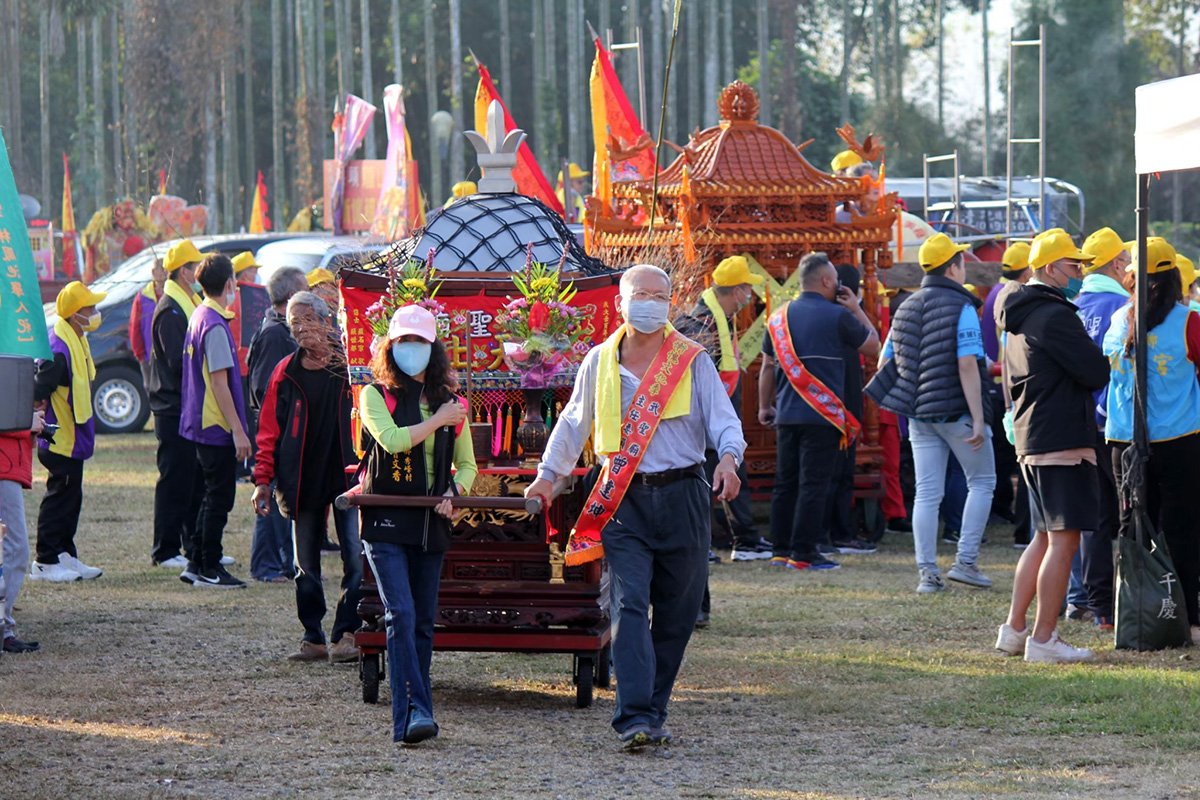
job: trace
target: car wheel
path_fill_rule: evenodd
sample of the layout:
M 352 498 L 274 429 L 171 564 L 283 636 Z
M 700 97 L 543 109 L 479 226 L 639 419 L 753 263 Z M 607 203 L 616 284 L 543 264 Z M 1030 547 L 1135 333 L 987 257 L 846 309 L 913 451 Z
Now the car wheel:
M 99 368 L 93 387 L 93 407 L 97 431 L 101 433 L 127 433 L 140 431 L 145 427 L 150 413 L 148 397 L 144 388 L 140 370 L 124 365 L 113 365 Z

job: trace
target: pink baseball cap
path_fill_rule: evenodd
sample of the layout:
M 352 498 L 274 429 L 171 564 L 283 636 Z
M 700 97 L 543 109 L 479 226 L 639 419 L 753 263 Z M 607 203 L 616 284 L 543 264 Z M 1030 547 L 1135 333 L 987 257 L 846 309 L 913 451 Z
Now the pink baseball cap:
M 430 311 L 422 307 L 414 305 L 408 305 L 397 309 L 389 323 L 388 338 L 392 342 L 406 335 L 415 335 L 431 343 L 436 340 L 436 319 Z

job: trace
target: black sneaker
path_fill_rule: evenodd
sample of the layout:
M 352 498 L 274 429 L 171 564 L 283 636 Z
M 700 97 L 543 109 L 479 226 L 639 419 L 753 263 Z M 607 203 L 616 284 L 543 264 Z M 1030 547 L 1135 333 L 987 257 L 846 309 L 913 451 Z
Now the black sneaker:
M 756 542 L 742 543 L 735 544 L 731 553 L 731 561 L 744 561 L 769 560 L 773 555 L 773 545 L 760 539 Z
M 942 542 L 949 544 L 957 544 L 960 539 L 960 531 L 947 528 L 943 530 L 942 537 Z
M 196 579 L 193 585 L 197 587 L 207 588 L 228 589 L 245 588 L 246 584 L 228 573 L 222 566 L 216 568 L 196 573 Z
M 186 566 L 179 576 L 180 581 L 188 585 L 195 585 L 200 570 L 196 564 L 189 560 Z
M 3 652 L 18 654 L 34 652 L 38 651 L 40 647 L 39 643 L 34 641 L 24 641 L 20 640 L 14 636 L 9 636 L 3 639 Z
M 902 533 L 911 534 L 913 531 L 911 523 L 907 518 L 890 518 L 886 524 L 886 530 L 895 533 Z
M 808 558 L 809 569 L 818 570 L 835 570 L 840 568 L 841 564 L 827 558 L 822 553 Z
M 855 538 L 844 542 L 834 542 L 834 546 L 839 554 L 869 554 L 877 552 L 876 546 L 859 538 Z
M 838 548 L 831 544 L 825 543 L 821 543 L 816 546 L 816 552 L 823 556 L 828 556 L 837 555 L 839 552 Z
M 721 558 L 714 550 L 710 549 L 708 553 L 708 562 L 711 564 L 721 564 Z

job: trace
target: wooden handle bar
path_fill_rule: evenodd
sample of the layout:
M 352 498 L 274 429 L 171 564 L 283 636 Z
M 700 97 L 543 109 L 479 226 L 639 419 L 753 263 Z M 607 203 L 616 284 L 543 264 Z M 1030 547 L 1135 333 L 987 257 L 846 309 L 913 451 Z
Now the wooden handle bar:
M 352 492 L 338 496 L 334 504 L 338 511 L 356 507 L 433 508 L 448 498 L 454 508 L 497 510 L 520 510 L 532 515 L 539 515 L 542 510 L 541 498 L 531 497 L 438 496 L 361 494 Z

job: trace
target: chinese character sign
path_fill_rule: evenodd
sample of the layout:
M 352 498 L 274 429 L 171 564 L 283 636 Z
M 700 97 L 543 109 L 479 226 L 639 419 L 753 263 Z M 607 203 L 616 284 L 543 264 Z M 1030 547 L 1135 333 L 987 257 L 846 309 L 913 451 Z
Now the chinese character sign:
M 368 231 L 375 218 L 381 189 L 384 182 L 385 160 L 356 160 L 349 162 L 345 170 L 342 191 L 342 232 L 347 233 L 359 233 Z M 323 224 L 327 230 L 332 230 L 334 187 L 337 182 L 338 162 L 326 159 L 323 164 L 324 209 Z
M 35 264 L 3 136 L 0 132 L 0 272 L 0 354 L 24 355 L 36 358 L 50 358 L 50 352 Z
M 494 319 L 508 300 L 504 297 L 488 295 L 451 296 L 440 292 L 437 299 L 445 308 L 450 330 L 447 346 L 453 367 L 459 369 L 471 368 L 474 372 L 493 371 L 507 372 L 502 345 L 495 335 L 499 332 Z M 371 358 L 372 332 L 366 318 L 366 309 L 379 298 L 379 291 L 343 286 L 341 292 L 346 323 L 344 335 L 347 347 L 347 361 L 352 374 L 358 374 L 367 367 Z M 571 301 L 571 305 L 582 310 L 590 323 L 590 331 L 579 344 L 579 352 L 572 358 L 577 363 L 591 347 L 607 338 L 622 322 L 614 307 L 619 287 L 615 284 L 599 289 L 579 291 Z M 468 352 L 468 329 L 470 333 L 470 352 Z

